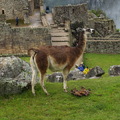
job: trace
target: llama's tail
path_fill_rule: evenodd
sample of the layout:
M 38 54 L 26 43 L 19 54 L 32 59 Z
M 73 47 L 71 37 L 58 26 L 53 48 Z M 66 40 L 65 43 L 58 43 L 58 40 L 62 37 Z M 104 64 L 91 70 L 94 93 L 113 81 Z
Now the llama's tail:
M 33 56 L 39 52 L 39 50 L 35 48 L 30 48 L 28 51 L 28 55 L 31 56 Z
M 35 48 L 31 48 L 28 50 L 28 54 L 30 57 L 30 63 L 32 70 L 32 71 L 36 71 L 36 57 L 35 59 L 36 54 L 40 51 L 39 50 Z

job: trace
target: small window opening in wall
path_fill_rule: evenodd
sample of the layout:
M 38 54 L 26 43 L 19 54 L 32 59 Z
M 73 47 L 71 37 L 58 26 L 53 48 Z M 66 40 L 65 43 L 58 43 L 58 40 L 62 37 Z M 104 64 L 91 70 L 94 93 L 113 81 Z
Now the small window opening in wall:
M 5 14 L 5 12 L 6 11 L 2 10 L 2 14 Z
M 73 14 L 75 11 L 75 9 L 72 9 Z

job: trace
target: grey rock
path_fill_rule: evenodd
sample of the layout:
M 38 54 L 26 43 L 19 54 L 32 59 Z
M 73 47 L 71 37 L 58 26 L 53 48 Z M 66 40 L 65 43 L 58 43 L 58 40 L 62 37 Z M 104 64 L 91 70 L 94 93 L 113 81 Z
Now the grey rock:
M 71 71 L 68 75 L 67 77 L 67 81 L 72 80 L 85 79 L 85 75 L 81 72 L 80 71 L 75 69 L 76 70 Z M 48 76 L 47 81 L 52 82 L 63 82 L 63 77 L 62 73 L 58 72 L 56 72 Z
M 17 57 L 13 56 L 9 57 L 0 57 L 0 69 L 1 67 L 0 72 L 0 95 L 7 95 L 20 93 L 26 89 L 28 89 L 31 83 L 32 73 L 31 69 L 29 64 Z
M 120 74 L 120 65 L 112 65 L 114 66 L 110 66 L 109 71 L 109 75 L 112 76 L 119 76 Z
M 101 77 L 105 72 L 102 70 L 103 69 L 98 66 L 97 66 L 93 68 L 88 72 L 88 75 L 87 73 L 86 78 L 89 78 L 94 77 L 92 78 L 97 77 Z
M 48 76 L 48 77 L 47 81 L 52 82 L 63 82 L 63 77 L 62 73 L 58 72 L 56 72 L 52 74 Z
M 75 68 L 72 72 L 71 70 L 67 77 L 67 81 L 72 80 L 77 80 L 89 78 L 90 79 L 98 78 L 101 77 L 105 72 L 102 70 L 103 69 L 98 66 L 97 66 L 93 68 L 87 73 L 89 74 L 86 75 L 82 72 Z M 52 82 L 63 82 L 63 77 L 62 73 L 58 72 L 54 73 L 50 75 L 48 75 L 47 81 Z
M 82 72 L 77 69 L 76 69 L 72 71 L 71 70 L 67 77 L 67 80 L 72 80 L 85 79 L 85 75 L 82 73 L 84 72 Z

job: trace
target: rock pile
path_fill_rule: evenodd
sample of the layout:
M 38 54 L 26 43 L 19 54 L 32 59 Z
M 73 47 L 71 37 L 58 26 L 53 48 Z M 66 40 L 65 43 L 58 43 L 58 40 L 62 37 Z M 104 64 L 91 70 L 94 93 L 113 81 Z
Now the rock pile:
M 77 69 L 76 69 L 72 71 L 71 70 L 67 77 L 68 82 L 70 80 L 88 79 L 89 77 L 89 79 L 92 78 L 96 78 L 101 77 L 105 72 L 102 70 L 103 69 L 98 66 L 97 66 L 93 68 L 92 68 L 86 76 L 83 72 L 81 72 Z M 48 77 L 47 81 L 52 82 L 63 82 L 63 78 L 62 73 L 58 72 L 54 73 L 48 76 Z

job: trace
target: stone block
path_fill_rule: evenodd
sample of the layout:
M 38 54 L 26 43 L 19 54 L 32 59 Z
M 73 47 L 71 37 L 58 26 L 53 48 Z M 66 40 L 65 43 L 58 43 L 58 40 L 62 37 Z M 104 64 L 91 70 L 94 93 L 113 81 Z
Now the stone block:
M 112 65 L 114 66 L 110 66 L 109 71 L 109 75 L 112 76 L 120 76 L 120 65 Z
M 21 93 L 25 90 L 27 90 L 30 86 L 31 84 L 32 72 L 29 64 L 17 57 L 13 56 L 9 57 L 0 57 L 0 69 L 1 67 L 0 72 L 0 95 L 8 95 Z
M 99 77 L 101 77 L 105 72 L 102 70 L 103 69 L 98 66 L 97 66 L 93 68 L 88 72 L 88 75 L 87 73 L 86 78 Z

